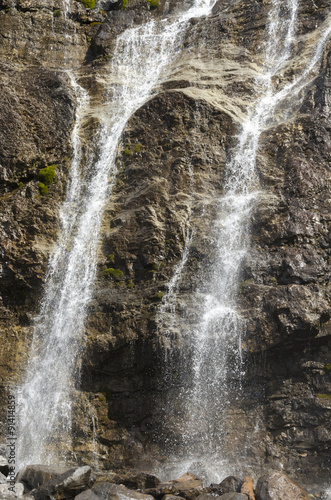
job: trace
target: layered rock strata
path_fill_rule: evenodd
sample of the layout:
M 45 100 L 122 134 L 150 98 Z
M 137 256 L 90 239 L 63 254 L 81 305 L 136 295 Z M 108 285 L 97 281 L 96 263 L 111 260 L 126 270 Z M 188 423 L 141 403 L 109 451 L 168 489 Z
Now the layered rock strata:
M 185 342 L 179 332 L 172 346 L 171 364 L 164 368 L 164 329 L 157 321 L 164 294 L 187 244 L 187 227 L 192 229 L 192 239 L 176 298 L 183 331 L 190 331 L 197 319 L 192 298 L 214 264 L 215 244 L 211 236 L 217 213 L 217 201 L 224 191 L 225 165 L 248 107 L 255 101 L 255 79 L 262 66 L 261 48 L 270 1 L 218 1 L 209 19 L 191 20 L 180 56 L 153 97 L 129 120 L 117 158 L 119 172 L 113 194 L 104 212 L 99 255 L 99 273 L 87 320 L 81 384 L 77 390 L 77 415 L 74 426 L 77 455 L 83 460 L 92 449 L 85 439 L 94 432 L 84 416 L 84 403 L 92 405 L 98 415 L 99 461 L 110 467 L 135 463 L 140 456 L 153 460 L 167 452 L 159 441 L 169 438 L 179 440 L 181 431 L 176 415 L 180 412 L 179 392 L 185 376 L 179 370 Z M 330 321 L 328 273 L 330 237 L 327 175 L 330 162 L 330 42 L 326 43 L 323 57 L 286 120 L 281 120 L 262 135 L 257 166 L 263 192 L 253 217 L 251 250 L 244 264 L 238 294 L 241 313 L 247 323 L 243 348 L 246 373 L 242 395 L 230 405 L 226 416 L 228 432 L 226 455 L 235 461 L 239 450 L 250 467 L 281 467 L 311 482 L 328 480 L 329 468 L 331 386 Z M 144 1 L 129 0 L 125 9 L 105 1 L 91 10 L 76 1 L 67 4 L 2 1 L 0 5 L 1 63 L 0 151 L 1 177 L 1 348 L 2 423 L 5 419 L 7 384 L 22 377 L 46 272 L 47 262 L 59 230 L 59 208 L 64 196 L 72 152 L 70 137 L 74 119 L 75 97 L 63 69 L 74 67 L 91 96 L 91 113 L 81 133 L 86 152 L 93 146 L 93 135 L 98 129 L 99 112 L 109 85 L 109 63 L 117 35 L 127 27 L 176 12 L 176 2 L 162 4 L 154 10 Z M 314 1 L 299 1 L 298 32 L 292 69 L 295 73 L 306 64 L 323 24 L 327 22 L 329 7 L 327 0 Z M 51 166 L 57 174 L 44 195 L 40 189 L 40 171 Z M 163 408 L 172 400 L 168 423 Z

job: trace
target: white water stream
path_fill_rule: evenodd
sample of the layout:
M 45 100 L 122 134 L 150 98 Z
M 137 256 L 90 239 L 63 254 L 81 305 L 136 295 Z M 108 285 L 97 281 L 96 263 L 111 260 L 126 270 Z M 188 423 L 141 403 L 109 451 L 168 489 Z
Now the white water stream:
M 213 0 L 197 0 L 193 7 L 176 19 L 150 23 L 128 30 L 119 36 L 110 70 L 111 85 L 109 102 L 105 106 L 103 127 L 99 140 L 100 158 L 95 164 L 91 164 L 87 179 L 82 183 L 80 132 L 82 124 L 89 111 L 89 95 L 72 79 L 72 84 L 77 96 L 77 116 L 72 138 L 74 153 L 66 200 L 61 211 L 61 234 L 49 264 L 45 293 L 39 316 L 36 321 L 33 343 L 25 380 L 18 392 L 19 413 L 18 460 L 19 468 L 30 463 L 53 463 L 61 459 L 61 450 L 55 448 L 62 436 L 70 436 L 72 404 L 78 358 L 84 346 L 82 339 L 87 306 L 91 298 L 96 272 L 97 248 L 104 205 L 111 192 L 116 176 L 115 159 L 117 146 L 129 118 L 149 97 L 155 85 L 159 83 L 163 70 L 174 61 L 189 19 L 209 14 L 213 4 Z M 280 89 L 275 86 L 274 77 L 284 73 L 292 55 L 298 0 L 274 0 L 268 22 L 265 52 L 265 72 L 256 83 L 257 102 L 250 111 L 238 138 L 238 144 L 227 167 L 226 194 L 219 202 L 219 217 L 216 230 L 217 236 L 216 263 L 213 279 L 199 291 L 204 302 L 202 319 L 192 336 L 193 389 L 182 393 L 187 411 L 183 428 L 184 453 L 187 459 L 183 471 L 191 461 L 203 461 L 211 471 L 215 463 L 220 461 L 225 429 L 221 418 L 232 395 L 228 379 L 241 377 L 241 334 L 244 328 L 236 309 L 236 296 L 242 262 L 250 247 L 249 222 L 260 187 L 255 167 L 260 135 L 265 130 L 287 116 L 287 105 L 305 86 L 312 70 L 320 59 L 324 45 L 331 32 L 331 25 L 326 27 L 310 60 L 301 74 Z M 190 238 L 181 263 L 168 287 L 168 303 L 175 312 L 171 294 L 175 292 L 179 278 L 187 260 Z M 285 6 L 286 15 L 280 17 L 279 10 Z M 217 479 L 217 473 L 213 472 L 213 480 Z
M 67 198 L 61 210 L 61 235 L 49 264 L 45 293 L 39 316 L 36 322 L 32 348 L 24 383 L 18 390 L 17 399 L 19 406 L 18 418 L 19 422 L 17 456 L 18 468 L 33 463 L 52 463 L 64 458 L 60 440 L 70 439 L 72 403 L 72 397 L 77 369 L 77 361 L 83 347 L 82 337 L 87 305 L 91 297 L 96 273 L 97 251 L 103 208 L 113 186 L 116 174 L 115 159 L 117 146 L 124 128 L 129 118 L 149 97 L 154 86 L 158 83 L 163 71 L 175 58 L 188 22 L 190 18 L 208 15 L 215 0 L 197 0 L 188 11 L 173 19 L 158 22 L 152 21 L 142 26 L 127 30 L 118 38 L 110 70 L 111 89 L 108 102 L 105 106 L 103 129 L 99 140 L 100 158 L 95 164 L 91 164 L 87 179 L 81 181 L 81 156 L 80 129 L 84 115 L 88 112 L 88 95 L 72 78 L 72 84 L 76 92 L 78 104 L 76 122 L 72 137 L 74 157 L 70 175 Z
M 319 40 L 301 74 L 295 76 L 291 83 L 286 83 L 285 73 L 294 55 L 296 25 L 299 0 L 273 0 L 267 24 L 264 51 L 264 71 L 256 82 L 256 103 L 249 111 L 246 119 L 242 125 L 237 144 L 227 168 L 224 196 L 219 200 L 219 216 L 212 236 L 217 240 L 216 254 L 212 279 L 201 287 L 199 300 L 204 302 L 200 322 L 195 331 L 189 333 L 191 346 L 192 386 L 182 388 L 180 397 L 185 413 L 180 415 L 182 436 L 174 458 L 175 466 L 170 465 L 167 473 L 176 476 L 188 470 L 197 473 L 208 481 L 219 481 L 234 468 L 228 468 L 227 458 L 225 452 L 229 421 L 225 422 L 229 403 L 240 400 L 240 379 L 243 374 L 243 364 L 241 356 L 241 338 L 245 328 L 236 308 L 236 298 L 242 265 L 250 244 L 250 220 L 260 189 L 256 163 L 260 137 L 263 132 L 288 118 L 297 103 L 296 97 L 312 78 L 311 72 L 319 61 L 331 32 L 331 25 L 327 21 L 322 28 Z M 238 449 L 240 455 L 244 450 Z

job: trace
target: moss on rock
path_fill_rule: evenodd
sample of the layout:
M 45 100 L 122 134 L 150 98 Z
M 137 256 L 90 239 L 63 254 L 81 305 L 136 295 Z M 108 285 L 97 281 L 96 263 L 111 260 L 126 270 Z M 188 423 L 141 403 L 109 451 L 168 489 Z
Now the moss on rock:
M 38 179 L 43 185 L 48 186 L 53 182 L 56 176 L 55 167 L 55 165 L 50 165 L 40 170 L 38 174 Z
M 95 5 L 96 1 L 94 0 L 79 0 L 80 2 L 84 4 L 85 8 L 94 9 L 95 7 Z
M 119 269 L 109 268 L 100 272 L 99 275 L 101 277 L 106 276 L 110 276 L 116 279 L 123 280 L 124 276 L 123 272 Z
M 47 194 L 48 190 L 48 187 L 43 183 L 41 182 L 40 181 L 38 186 L 40 195 L 42 195 L 42 196 Z

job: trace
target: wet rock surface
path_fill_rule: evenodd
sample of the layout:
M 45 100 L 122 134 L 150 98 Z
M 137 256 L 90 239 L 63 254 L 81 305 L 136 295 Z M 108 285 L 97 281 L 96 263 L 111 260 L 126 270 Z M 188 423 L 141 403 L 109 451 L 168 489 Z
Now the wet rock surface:
M 261 476 L 255 486 L 252 479 L 238 480 L 245 485 L 249 483 L 249 489 L 246 493 L 234 491 L 230 492 L 210 492 L 217 485 L 211 485 L 203 488 L 201 479 L 191 473 L 187 473 L 175 480 L 159 483 L 159 488 L 153 489 L 129 489 L 122 484 L 117 484 L 111 481 L 103 481 L 99 477 L 93 486 L 94 478 L 98 476 L 98 471 L 92 471 L 90 467 L 80 467 L 69 471 L 59 476 L 54 480 L 49 481 L 46 475 L 44 476 L 45 482 L 41 482 L 38 487 L 32 490 L 25 486 L 25 498 L 33 498 L 43 500 L 54 498 L 62 499 L 93 500 L 99 499 L 110 500 L 132 499 L 137 500 L 156 500 L 160 498 L 167 500 L 178 498 L 196 499 L 205 498 L 220 498 L 224 500 L 250 500 L 255 498 L 259 500 L 304 500 L 308 499 L 307 493 L 287 476 L 276 472 L 268 472 Z M 17 482 L 15 486 L 15 493 L 7 498 L 15 498 L 23 495 L 23 485 Z M 36 474 L 41 478 L 46 470 L 45 466 L 37 465 L 32 467 Z M 161 490 L 171 489 L 175 494 L 168 494 L 161 496 Z M 319 495 L 309 495 L 309 498 L 323 498 Z M 128 472 L 122 470 L 121 474 L 125 476 Z M 110 475 L 112 471 L 103 471 Z M 5 494 L 5 490 L 1 490 L 0 494 Z M 8 489 L 8 485 L 1 486 Z M 184 493 L 183 497 L 178 493 Z
M 211 229 L 218 213 L 215 201 L 223 194 L 225 161 L 236 140 L 235 136 L 254 94 L 254 79 L 260 69 L 262 40 L 270 2 L 218 1 L 209 20 L 190 20 L 182 55 L 154 96 L 134 115 L 127 126 L 118 155 L 119 174 L 103 218 L 97 281 L 86 327 L 86 353 L 83 358 L 81 397 L 89 400 L 98 415 L 99 458 L 107 466 L 120 467 L 143 456 L 163 460 L 158 441 L 166 393 L 180 393 L 176 368 L 168 380 L 160 368 L 164 358 L 162 334 L 157 318 L 164 294 L 184 251 L 188 226 L 195 230 L 186 267 L 183 271 L 177 307 L 183 319 L 183 329 L 189 330 L 196 319 L 190 298 L 207 275 L 216 250 Z M 329 273 L 330 211 L 327 178 L 331 154 L 330 121 L 331 56 L 329 42 L 319 68 L 290 118 L 277 123 L 262 135 L 257 166 L 263 191 L 252 221 L 251 250 L 243 268 L 239 294 L 241 313 L 246 320 L 244 346 L 246 377 L 240 404 L 234 400 L 227 414 L 230 424 L 227 454 L 235 460 L 239 447 L 254 466 L 280 467 L 308 482 L 328 480 L 330 472 L 331 340 Z M 176 10 L 176 2 L 162 3 L 154 12 L 146 2 L 129 0 L 126 10 L 107 2 L 88 10 L 81 2 L 71 1 L 68 16 L 62 3 L 2 0 L 0 4 L 1 62 L 0 130 L 1 280 L 0 319 L 2 327 L 0 376 L 2 423 L 5 419 L 7 381 L 19 379 L 23 370 L 45 278 L 47 262 L 59 230 L 59 208 L 65 194 L 72 150 L 70 140 L 76 99 L 62 68 L 78 68 L 97 108 L 106 92 L 101 83 L 108 71 L 116 37 L 127 27 Z M 300 67 L 302 42 L 328 17 L 329 1 L 300 1 L 298 50 L 294 64 Z M 157 498 L 174 494 L 191 499 L 182 487 L 153 484 L 152 478 L 117 478 L 125 487 L 153 491 Z M 89 451 L 85 436 L 93 434 L 80 417 L 74 423 L 79 460 Z M 39 190 L 39 171 L 55 164 L 56 178 L 43 197 Z M 240 483 L 232 481 L 220 485 L 226 495 L 242 496 Z M 105 497 L 99 487 L 79 493 L 80 500 Z M 174 364 L 179 363 L 183 343 L 180 337 L 173 353 Z M 90 147 L 89 131 L 99 129 L 94 123 L 84 131 L 85 148 Z M 201 495 L 201 485 L 193 488 L 194 496 Z M 270 495 L 258 486 L 257 495 Z M 103 273 L 109 269 L 118 271 L 114 274 Z

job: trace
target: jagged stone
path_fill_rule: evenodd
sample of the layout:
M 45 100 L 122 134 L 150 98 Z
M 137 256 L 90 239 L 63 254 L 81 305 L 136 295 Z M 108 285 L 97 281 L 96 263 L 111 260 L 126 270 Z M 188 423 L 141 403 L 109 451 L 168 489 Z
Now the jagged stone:
M 93 471 L 89 466 L 84 466 L 76 469 L 72 469 L 60 475 L 54 479 L 42 484 L 39 488 L 31 490 L 30 494 L 37 500 L 51 500 L 55 494 L 58 500 L 77 496 L 81 492 L 88 489 L 93 485 L 95 478 Z
M 75 496 L 75 500 L 97 500 L 101 498 L 101 497 L 97 495 L 90 489 L 88 489 Z
M 164 496 L 169 495 L 176 495 L 181 496 L 187 499 L 191 499 L 196 497 L 203 492 L 203 481 L 195 475 L 191 473 L 186 473 L 179 478 L 168 482 L 163 482 L 158 484 L 156 488 L 150 488 L 145 490 L 145 492 L 151 495 L 156 499 L 160 499 Z
M 16 480 L 21 483 L 23 483 L 27 490 L 35 489 L 42 485 L 51 481 L 57 480 L 65 474 L 73 470 L 69 468 L 61 466 L 35 465 L 28 465 L 19 471 Z
M 166 496 L 165 494 L 163 498 L 162 496 L 162 500 L 181 500 L 185 498 L 183 497 L 182 497 L 175 495 L 167 494 Z M 199 498 L 198 496 L 197 498 Z
M 107 500 L 153 500 L 153 496 L 148 494 L 135 491 L 129 489 L 122 485 L 119 485 L 107 482 L 105 482 L 96 485 L 92 490 L 95 495 L 99 498 Z M 79 499 L 82 500 L 90 500 L 88 499 Z
M 236 492 L 233 492 L 229 493 L 225 493 L 222 497 L 221 496 L 222 500 L 247 500 L 247 498 L 248 498 L 246 494 Z
M 218 497 L 216 496 L 221 496 L 214 493 L 202 493 L 195 498 L 198 500 L 212 500 L 216 498 Z M 171 500 L 175 500 L 173 499 L 168 499 Z
M 273 472 L 264 475 L 259 478 L 256 485 L 256 500 L 308 500 L 308 495 L 303 489 L 284 474 Z
M 102 477 L 108 478 L 108 480 L 117 484 L 121 484 L 130 489 L 135 489 L 144 490 L 150 488 L 156 487 L 161 481 L 155 476 L 151 474 L 143 473 L 136 473 L 124 472 L 121 474 L 112 472 L 112 473 L 107 475 L 101 474 L 101 478 Z
M 225 478 L 219 485 L 225 493 L 236 492 L 240 492 L 243 481 L 233 476 L 228 476 L 230 477 Z
M 252 477 L 248 476 L 247 475 L 244 479 L 240 492 L 244 494 L 248 497 L 249 500 L 255 500 L 254 487 L 254 482 Z

